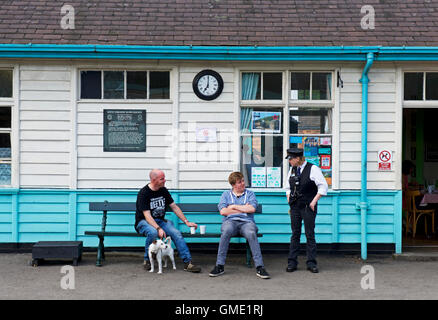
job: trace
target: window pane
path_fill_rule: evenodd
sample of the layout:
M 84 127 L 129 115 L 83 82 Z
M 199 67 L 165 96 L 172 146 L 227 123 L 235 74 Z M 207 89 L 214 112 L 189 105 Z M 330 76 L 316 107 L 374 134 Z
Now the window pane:
M 423 100 L 423 73 L 405 73 L 404 76 L 404 100 Z
M 260 100 L 261 98 L 261 76 L 260 78 L 261 73 L 242 73 L 242 100 Z
M 263 99 L 270 100 L 281 100 L 282 98 L 282 73 L 263 73 Z
M 313 109 L 305 108 L 300 108 L 296 110 L 290 110 L 290 117 L 289 122 L 290 130 L 290 134 L 328 134 L 332 133 L 332 110 L 330 109 L 317 108 Z
M 0 70 L 0 97 L 12 97 L 12 70 Z
M 101 71 L 81 71 L 81 99 L 101 99 Z
M 0 128 L 11 128 L 11 108 L 9 107 L 0 107 Z
M 124 72 L 120 71 L 104 71 L 104 98 L 107 99 L 123 99 L 124 97 Z
M 327 136 L 323 137 L 307 136 L 291 136 L 290 141 L 289 148 L 302 148 L 304 151 L 304 155 L 307 161 L 311 163 L 320 167 L 324 177 L 329 185 L 331 185 L 332 173 L 332 138 Z
M 438 73 L 426 73 L 426 100 L 438 100 Z
M 10 137 L 10 133 L 0 133 L 0 148 L 10 148 L 11 146 Z
M 170 73 L 168 72 L 150 72 L 150 94 L 149 98 L 152 99 L 169 99 L 170 97 Z
M 146 99 L 147 97 L 147 72 L 143 71 L 139 72 L 127 72 L 127 99 Z
M 282 188 L 282 182 L 283 144 L 283 136 L 274 136 L 242 136 L 242 168 L 241 170 L 245 178 L 246 186 L 250 187 L 273 188 Z
M 10 185 L 11 183 L 11 164 L 3 163 L 1 163 L 0 166 L 0 185 Z
M 312 76 L 312 100 L 331 100 L 331 93 L 332 77 L 331 73 L 313 73 Z
M 310 73 L 291 73 L 291 100 L 309 100 L 310 98 Z

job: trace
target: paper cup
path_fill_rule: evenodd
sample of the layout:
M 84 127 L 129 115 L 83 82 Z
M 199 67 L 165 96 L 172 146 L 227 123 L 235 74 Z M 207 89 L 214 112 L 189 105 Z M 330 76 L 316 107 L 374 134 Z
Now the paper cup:
M 190 227 L 190 232 L 191 234 L 195 234 L 196 230 L 195 227 Z
M 200 228 L 200 232 L 201 234 L 205 234 L 206 232 L 206 226 L 205 225 L 201 225 Z

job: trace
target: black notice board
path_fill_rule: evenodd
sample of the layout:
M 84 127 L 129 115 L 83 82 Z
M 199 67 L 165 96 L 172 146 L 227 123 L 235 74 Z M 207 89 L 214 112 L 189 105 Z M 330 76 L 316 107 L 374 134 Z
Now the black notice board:
M 104 110 L 103 117 L 104 115 L 104 152 L 146 152 L 146 110 Z

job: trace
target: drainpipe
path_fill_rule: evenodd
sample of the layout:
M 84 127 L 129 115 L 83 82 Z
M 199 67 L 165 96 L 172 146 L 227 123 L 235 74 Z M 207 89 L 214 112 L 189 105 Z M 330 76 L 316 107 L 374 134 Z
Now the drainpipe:
M 367 118 L 368 110 L 368 84 L 369 82 L 368 73 L 374 61 L 374 53 L 369 52 L 367 55 L 367 62 L 363 71 L 360 81 L 362 84 L 362 130 L 361 139 L 362 143 L 361 154 L 361 188 L 360 203 L 356 204 L 356 206 L 361 212 L 361 256 L 363 260 L 367 260 L 367 210 L 368 206 L 367 197 L 367 128 L 368 122 Z

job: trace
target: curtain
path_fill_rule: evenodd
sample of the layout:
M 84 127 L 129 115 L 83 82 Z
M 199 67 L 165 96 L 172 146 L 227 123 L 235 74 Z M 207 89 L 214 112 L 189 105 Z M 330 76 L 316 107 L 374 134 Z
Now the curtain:
M 260 73 L 243 73 L 242 76 L 242 100 L 255 100 L 256 98 L 260 76 Z

